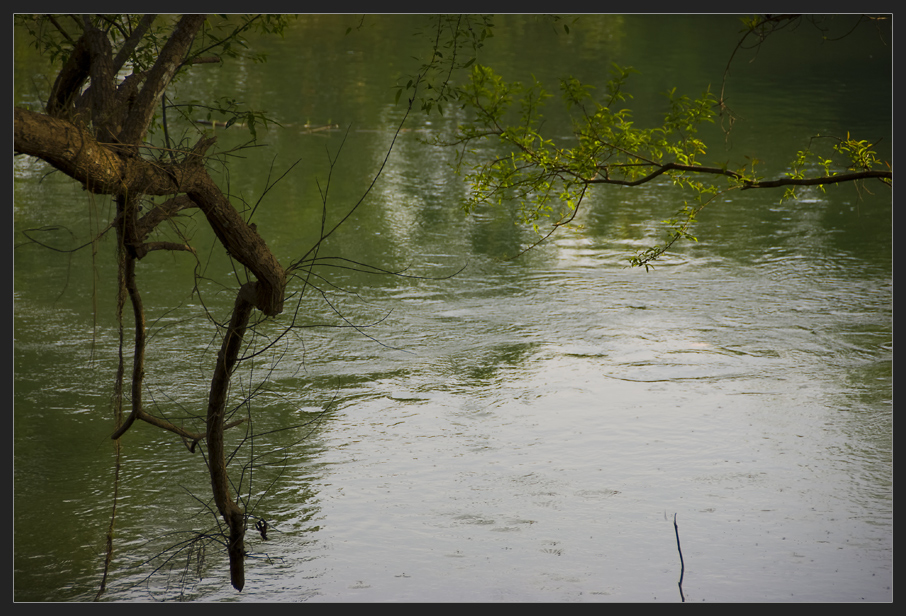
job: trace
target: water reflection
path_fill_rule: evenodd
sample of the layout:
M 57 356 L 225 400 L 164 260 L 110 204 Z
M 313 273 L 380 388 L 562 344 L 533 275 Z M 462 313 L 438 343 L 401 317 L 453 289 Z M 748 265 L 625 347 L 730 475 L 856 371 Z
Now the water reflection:
M 143 584 L 151 566 L 128 567 L 212 527 L 202 462 L 180 443 L 148 429 L 129 432 L 118 521 L 117 568 L 108 599 L 297 600 L 675 600 L 678 560 L 670 513 L 679 514 L 686 565 L 684 588 L 690 600 L 889 600 L 892 550 L 892 311 L 890 199 L 836 189 L 795 202 L 739 192 L 703 216 L 700 243 L 673 251 L 651 274 L 624 268 L 626 257 L 656 238 L 676 199 L 665 186 L 593 194 L 578 227 L 514 261 L 505 261 L 533 239 L 504 208 L 467 217 L 456 207 L 465 189 L 448 171 L 451 152 L 427 147 L 416 132 L 401 135 L 382 175 L 356 216 L 322 247 L 322 255 L 409 273 L 408 279 L 345 269 L 325 260 L 315 270 L 330 305 L 310 290 L 289 302 L 305 326 L 244 367 L 235 388 L 256 393 L 250 430 L 233 436 L 254 441 L 234 463 L 248 466 L 242 486 L 251 511 L 270 523 L 267 542 L 251 533 L 248 583 L 241 597 L 228 589 L 218 546 L 210 544 L 203 577 L 183 575 L 184 558 Z M 33 246 L 16 253 L 15 423 L 16 597 L 33 601 L 92 598 L 111 498 L 108 392 L 118 340 L 106 306 L 114 291 L 100 284 L 98 326 L 91 315 L 92 279 L 110 277 L 113 245 L 102 241 L 97 260 L 77 252 L 71 268 Z M 400 112 L 387 89 L 412 52 L 384 19 L 361 39 L 343 38 L 344 20 L 310 15 L 283 42 L 267 41 L 272 61 L 234 80 L 229 71 L 198 73 L 181 86 L 207 93 L 242 82 L 247 101 L 266 100 L 281 120 L 342 120 L 354 126 L 340 151 L 341 133 L 303 136 L 289 128 L 266 133 L 283 168 L 302 160 L 255 216 L 283 263 L 300 257 L 320 233 L 323 182 L 331 155 L 341 154 L 328 201 L 328 219 L 335 223 L 356 203 L 380 166 Z M 202 413 L 216 347 L 204 309 L 192 292 L 194 262 L 155 258 L 142 265 L 151 317 L 148 395 L 161 413 L 192 423 Z M 663 60 L 662 46 L 692 51 L 670 61 L 680 83 L 714 75 L 695 42 L 707 40 L 691 18 L 648 25 L 642 18 L 606 16 L 574 39 L 522 21 L 490 58 L 513 59 L 512 73 L 601 70 L 590 62 L 611 54 L 648 67 Z M 53 221 L 45 201 L 78 220 L 86 200 L 34 174 L 18 174 L 16 188 L 16 231 Z M 789 151 L 804 137 L 773 113 L 796 105 L 807 116 L 825 104 L 806 98 L 755 98 L 780 126 L 778 138 L 753 141 L 765 159 Z M 216 254 L 199 289 L 206 308 L 221 319 L 230 301 L 215 282 L 231 279 L 225 257 Z M 230 177 L 235 194 L 259 195 L 274 158 L 270 155 L 244 161 Z M 521 62 L 525 39 L 556 40 L 544 62 Z M 249 354 L 274 341 L 286 323 L 264 325 Z M 456 115 L 414 123 L 418 129 L 449 131 Z M 735 148 L 755 138 L 740 127 Z M 223 133 L 223 148 L 245 137 Z M 853 119 L 844 108 L 839 126 Z

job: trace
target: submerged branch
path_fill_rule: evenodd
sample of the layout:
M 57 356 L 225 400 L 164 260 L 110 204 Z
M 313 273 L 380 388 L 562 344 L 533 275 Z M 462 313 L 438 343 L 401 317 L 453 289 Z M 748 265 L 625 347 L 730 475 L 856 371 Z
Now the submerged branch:
M 228 548 L 232 586 L 241 592 L 244 585 L 244 556 L 245 516 L 230 494 L 224 446 L 224 422 L 225 406 L 231 375 L 236 364 L 243 339 L 257 294 L 255 282 L 243 284 L 237 296 L 231 319 L 220 350 L 211 384 L 207 418 L 207 442 L 211 483 L 216 505 L 220 513 L 230 529 Z

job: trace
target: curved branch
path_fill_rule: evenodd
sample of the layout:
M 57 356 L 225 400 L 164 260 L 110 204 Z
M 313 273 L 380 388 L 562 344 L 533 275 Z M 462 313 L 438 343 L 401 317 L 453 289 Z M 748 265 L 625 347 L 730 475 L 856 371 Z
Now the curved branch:
M 235 209 L 204 168 L 204 152 L 215 142 L 213 138 L 200 140 L 182 162 L 169 164 L 120 155 L 96 140 L 85 131 L 67 121 L 15 107 L 14 112 L 14 151 L 39 157 L 82 183 L 90 192 L 102 194 L 141 194 L 156 195 L 184 193 L 201 208 L 218 237 L 230 254 L 253 272 L 261 284 L 257 288 L 259 295 L 255 305 L 270 317 L 282 312 L 286 280 L 284 271 L 263 240 Z M 148 231 L 163 219 L 163 212 L 156 212 L 140 230 Z M 133 247 L 137 247 L 138 238 L 131 233 L 128 239 Z M 175 207 L 186 207 L 185 201 L 180 201 Z
M 135 157 L 122 156 L 113 149 L 95 139 L 89 132 L 66 120 L 16 107 L 14 111 L 14 151 L 40 158 L 69 176 L 82 183 L 86 190 L 96 194 L 144 193 L 150 195 L 168 195 L 182 192 L 200 176 L 206 176 L 202 156 L 214 139 L 201 140 L 185 161 L 175 164 L 166 164 Z
M 206 173 L 195 181 L 191 189 L 187 191 L 188 197 L 194 201 L 204 213 L 213 230 L 229 254 L 250 270 L 258 280 L 255 290 L 255 297 L 252 301 L 253 305 L 270 317 L 282 313 L 286 283 L 286 275 L 284 270 L 255 229 L 244 220 L 210 177 Z

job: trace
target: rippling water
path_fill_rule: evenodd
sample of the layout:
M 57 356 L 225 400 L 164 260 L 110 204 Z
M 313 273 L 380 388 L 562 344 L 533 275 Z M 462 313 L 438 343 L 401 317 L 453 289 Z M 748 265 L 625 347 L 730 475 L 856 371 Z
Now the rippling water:
M 246 589 L 240 595 L 230 588 L 222 546 L 196 538 L 214 528 L 202 456 L 145 425 L 127 434 L 117 522 L 116 557 L 107 600 L 342 601 L 678 601 L 680 564 L 673 521 L 676 514 L 685 567 L 683 590 L 688 601 L 887 601 L 892 599 L 892 287 L 889 197 L 838 191 L 778 205 L 778 195 L 745 195 L 707 214 L 698 244 L 684 246 L 649 273 L 624 267 L 626 257 L 650 240 L 658 203 L 674 198 L 664 186 L 637 193 L 603 193 L 590 200 L 579 230 L 566 231 L 518 260 L 505 260 L 529 240 L 501 211 L 465 217 L 454 207 L 462 189 L 443 170 L 448 157 L 410 136 L 401 140 L 369 207 L 324 252 L 391 269 L 411 266 L 404 279 L 320 266 L 326 299 L 312 292 L 288 302 L 287 320 L 298 301 L 300 325 L 340 325 L 296 330 L 237 372 L 236 391 L 254 392 L 252 434 L 231 467 L 251 514 L 269 521 L 268 541 L 249 529 Z M 17 248 L 15 295 L 15 594 L 19 600 L 88 600 L 96 593 L 112 495 L 110 392 L 118 342 L 110 317 L 112 246 L 102 243 L 96 260 L 83 250 L 67 262 L 32 245 Z M 200 302 L 221 320 L 232 302 L 212 274 L 191 297 L 193 265 L 176 256 L 141 263 L 151 339 L 146 398 L 156 411 L 190 425 L 203 410 L 217 342 Z M 41 203 L 54 202 L 75 219 L 87 204 L 63 185 L 17 165 L 17 230 L 47 224 Z M 297 252 L 309 213 L 295 210 L 302 180 L 277 196 L 288 207 L 263 210 L 259 225 L 285 262 Z M 352 142 L 347 178 L 383 154 L 387 136 L 364 133 Z M 262 350 L 287 322 L 264 324 L 247 351 Z M 341 205 L 361 187 L 337 188 Z M 171 547 L 171 560 L 144 561 Z M 90 203 L 88 211 L 104 213 L 104 203 Z
M 888 476 L 890 443 L 880 431 L 853 430 L 863 416 L 887 423 L 889 342 L 883 317 L 873 323 L 838 309 L 843 297 L 802 289 L 758 269 L 734 274 L 690 263 L 652 275 L 604 267 L 563 269 L 524 278 L 495 280 L 502 292 L 473 295 L 467 278 L 432 314 L 430 297 L 415 302 L 415 338 L 403 337 L 415 356 L 386 361 L 370 375 L 360 368 L 372 363 L 366 355 L 339 370 L 356 372 L 363 383 L 343 391 L 351 400 L 331 419 L 310 480 L 310 461 L 298 468 L 307 479 L 296 488 L 316 492 L 318 530 L 299 554 L 297 539 L 285 539 L 288 576 L 255 569 L 252 596 L 284 600 L 631 600 L 676 599 L 679 564 L 671 516 L 677 514 L 686 565 L 684 589 L 689 600 L 875 600 L 889 597 L 890 508 L 879 478 Z M 848 298 L 862 305 L 890 291 L 865 285 Z M 852 381 L 880 388 L 859 401 Z

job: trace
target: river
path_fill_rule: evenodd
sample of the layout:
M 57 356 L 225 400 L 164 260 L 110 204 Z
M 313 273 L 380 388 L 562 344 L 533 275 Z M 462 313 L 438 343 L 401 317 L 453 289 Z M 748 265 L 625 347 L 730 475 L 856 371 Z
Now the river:
M 296 281 L 284 315 L 257 328 L 233 390 L 250 396 L 251 432 L 233 433 L 233 475 L 250 513 L 269 522 L 266 542 L 250 527 L 245 591 L 230 588 L 223 546 L 207 539 L 216 525 L 204 461 L 168 433 L 137 424 L 125 435 L 108 601 L 680 601 L 681 544 L 685 601 L 892 601 L 893 555 L 892 418 L 892 192 L 875 185 L 804 191 L 797 201 L 767 190 L 737 193 L 701 213 L 696 242 L 676 247 L 651 271 L 626 268 L 628 256 L 658 240 L 659 222 L 676 211 L 678 195 L 666 184 L 594 191 L 573 227 L 514 260 L 533 237 L 506 208 L 461 212 L 466 186 L 448 169 L 455 153 L 426 144 L 424 137 L 451 131 L 462 113 L 450 108 L 444 116 L 413 115 L 362 207 L 321 247 L 311 289 Z M 28 242 L 28 236 L 64 250 L 84 244 L 114 211 L 107 198 L 91 197 L 42 163 L 14 159 L 14 596 L 17 601 L 90 601 L 98 590 L 113 499 L 112 386 L 117 350 L 114 238 L 65 254 Z M 282 39 L 251 37 L 252 49 L 270 54 L 264 65 L 244 60 L 196 67 L 177 87 L 179 95 L 201 101 L 225 94 L 267 111 L 285 126 L 261 130 L 262 148 L 240 151 L 221 180 L 235 199 L 253 207 L 271 180 L 302 161 L 263 198 L 254 215 L 258 230 L 284 265 L 302 256 L 318 236 L 329 171 L 328 220 L 333 225 L 360 199 L 381 165 L 404 108 L 393 104 L 396 80 L 416 68 L 418 16 L 367 17 L 301 16 Z M 730 106 L 741 117 L 726 140 L 717 125 L 705 132 L 713 161 L 762 158 L 765 176 L 778 175 L 815 133 L 881 138 L 879 154 L 892 159 L 891 31 L 863 27 L 839 41 L 820 42 L 820 32 L 805 24 L 735 58 L 728 86 Z M 587 16 L 564 29 L 539 18 L 503 16 L 479 58 L 509 79 L 539 78 L 556 92 L 556 77 L 570 73 L 602 87 L 611 61 L 637 68 L 628 86 L 640 124 L 664 110 L 659 93 L 674 86 L 691 97 L 718 87 L 740 31 L 736 16 Z M 190 236 L 199 253 L 152 253 L 138 265 L 149 331 L 145 400 L 152 411 L 187 424 L 203 412 L 219 341 L 210 319 L 228 318 L 237 276 L 199 215 L 184 217 L 169 234 Z M 15 104 L 40 102 L 45 68 L 16 31 Z M 249 133 L 235 127 L 217 133 L 222 150 L 247 142 Z M 340 130 L 306 133 L 301 124 L 335 124 Z M 566 133 L 552 101 L 550 127 Z M 280 337 L 292 317 L 300 327 Z

